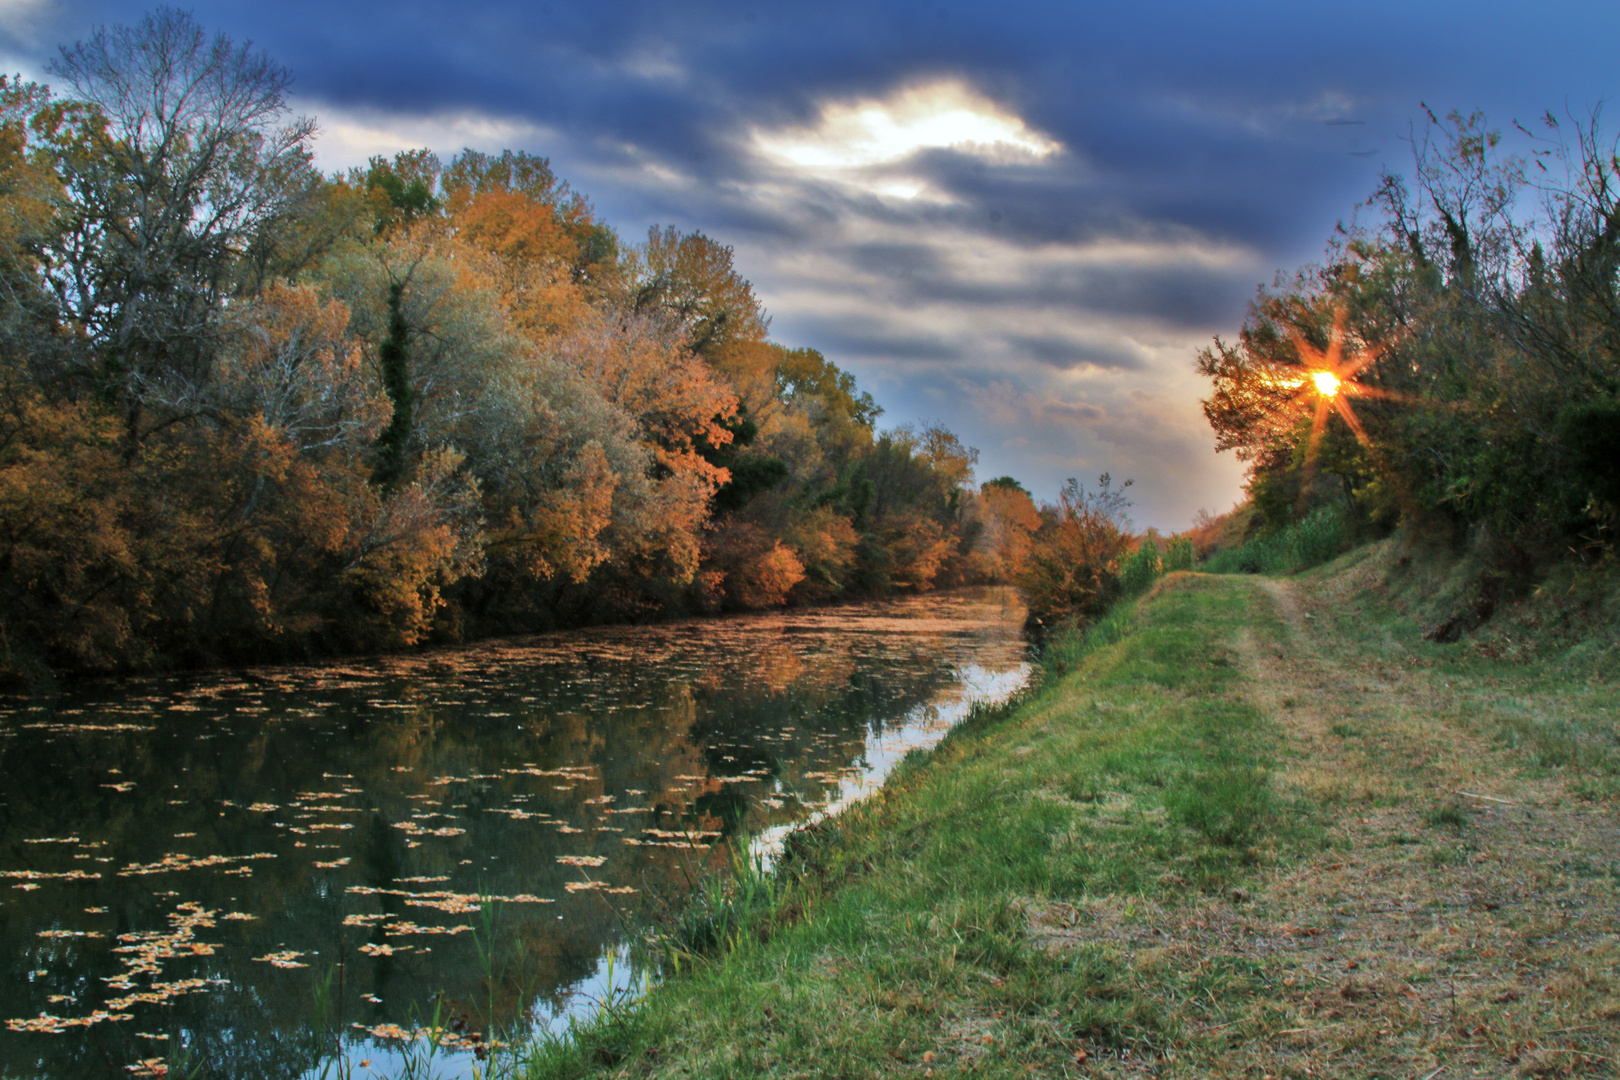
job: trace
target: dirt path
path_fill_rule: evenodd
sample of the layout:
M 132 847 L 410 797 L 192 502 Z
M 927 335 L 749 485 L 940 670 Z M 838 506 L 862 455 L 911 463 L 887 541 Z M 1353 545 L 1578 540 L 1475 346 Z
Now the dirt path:
M 1329 836 L 1335 850 L 1311 865 L 1265 882 L 1257 898 L 1258 932 L 1282 930 L 1273 962 L 1288 972 L 1298 1024 L 1275 1050 L 1280 1058 L 1345 1076 L 1333 1060 L 1358 1061 L 1355 1072 L 1424 1075 L 1444 1065 L 1447 1075 L 1620 1075 L 1612 1059 L 1620 1033 L 1620 908 L 1616 908 L 1620 828 L 1612 812 L 1580 804 L 1558 778 L 1526 778 L 1519 759 L 1488 741 L 1490 701 L 1457 700 L 1436 671 L 1371 656 L 1308 609 L 1292 581 L 1260 581 L 1286 628 L 1280 641 L 1244 643 L 1253 697 L 1289 734 L 1279 780 L 1338 814 Z
M 1238 644 L 1252 700 L 1286 732 L 1274 775 L 1282 792 L 1319 807 L 1328 824 L 1328 848 L 1306 864 L 1262 875 L 1253 886 L 1221 901 L 1165 909 L 1091 910 L 1088 937 L 1112 922 L 1107 934 L 1148 962 L 1195 966 L 1219 957 L 1255 965 L 1267 985 L 1244 1022 L 1226 1025 L 1227 1047 L 1214 1058 L 1148 1071 L 1171 1075 L 1457 1078 L 1479 1076 L 1620 1076 L 1620 826 L 1612 810 L 1578 800 L 1558 777 L 1528 775 L 1522 756 L 1494 745 L 1490 695 L 1448 686 L 1444 674 L 1338 632 L 1330 614 L 1318 615 L 1293 582 L 1256 580 L 1279 614 L 1280 634 L 1252 628 Z

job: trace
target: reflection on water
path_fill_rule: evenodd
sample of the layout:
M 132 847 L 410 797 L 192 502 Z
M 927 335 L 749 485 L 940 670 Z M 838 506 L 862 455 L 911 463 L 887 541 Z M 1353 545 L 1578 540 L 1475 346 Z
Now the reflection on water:
M 0 934 L 8 967 L 0 984 L 0 1076 L 114 1076 L 182 1041 L 207 1059 L 211 1076 L 299 1076 L 321 1053 L 313 1032 L 318 981 L 329 977 L 330 1014 L 359 1053 L 389 1058 L 389 1036 L 411 1028 L 433 1007 L 473 1009 L 506 1025 L 565 1012 L 576 988 L 598 983 L 642 902 L 677 899 L 700 866 L 720 860 L 717 842 L 739 830 L 767 845 L 789 826 L 861 793 L 911 748 L 934 741 L 974 697 L 1003 697 L 1024 679 L 1020 608 L 1006 590 L 978 590 L 813 612 L 550 635 L 415 657 L 88 685 L 47 704 L 14 699 L 0 706 Z

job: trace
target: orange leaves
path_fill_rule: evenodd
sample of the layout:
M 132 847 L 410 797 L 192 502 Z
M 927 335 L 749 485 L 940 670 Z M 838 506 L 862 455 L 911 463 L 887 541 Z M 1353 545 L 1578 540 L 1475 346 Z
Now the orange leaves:
M 464 239 L 507 260 L 567 266 L 577 255 L 577 245 L 552 206 L 521 192 L 507 190 L 479 193 L 456 209 L 453 220 Z
M 784 604 L 791 590 L 805 578 L 805 568 L 795 552 L 758 525 L 734 520 L 723 523 L 705 546 L 706 590 L 710 606 L 746 610 L 755 610 Z
M 716 487 L 729 479 L 729 472 L 709 464 L 696 453 L 697 439 L 716 447 L 728 445 L 733 436 L 722 424 L 736 415 L 737 397 L 688 347 L 685 339 L 661 322 L 643 315 L 596 313 L 587 323 L 558 343 L 559 358 L 586 378 L 605 398 L 637 420 L 660 463 L 676 474 L 695 474 Z
M 0 409 L 0 590 L 6 598 L 6 642 L 0 664 L 47 662 L 92 667 L 107 667 L 131 648 L 131 613 L 118 584 L 138 572 L 139 561 L 128 522 L 129 498 L 117 483 L 116 421 L 86 405 L 49 403 L 32 386 L 5 386 Z M 18 657 L 16 650 L 32 647 L 40 652 Z
M 520 191 L 498 190 L 474 195 L 456 207 L 452 221 L 462 242 L 496 257 L 494 277 L 514 325 L 533 340 L 568 331 L 590 314 L 585 294 L 573 279 L 572 268 L 579 255 L 578 243 L 552 206 Z
M 1035 534 L 1041 524 L 1040 514 L 1028 493 L 1018 488 L 987 483 L 969 507 L 970 517 L 982 523 L 983 528 L 974 544 L 974 553 L 991 579 L 1006 582 L 1015 581 L 1026 567 Z
M 458 473 L 461 455 L 446 449 L 430 452 L 418 466 L 416 480 L 377 506 L 344 571 L 344 578 L 358 591 L 361 609 L 378 613 L 369 623 L 369 633 L 377 636 L 373 646 L 393 647 L 416 644 L 426 636 L 442 603 L 442 589 L 462 577 L 481 572 L 482 551 L 476 539 L 481 518 L 476 491 Z

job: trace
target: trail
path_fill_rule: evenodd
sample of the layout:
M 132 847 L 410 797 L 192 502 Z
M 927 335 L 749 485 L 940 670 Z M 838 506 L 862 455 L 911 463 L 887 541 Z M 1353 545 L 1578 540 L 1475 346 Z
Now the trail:
M 1488 689 L 1453 687 L 1442 674 L 1398 649 L 1376 648 L 1344 628 L 1355 615 L 1333 610 L 1331 596 L 1313 603 L 1296 581 L 1257 580 L 1281 624 L 1276 637 L 1252 629 L 1239 644 L 1252 698 L 1286 733 L 1276 776 L 1281 788 L 1304 796 L 1330 813 L 1329 850 L 1308 865 L 1260 880 L 1252 907 L 1233 929 L 1278 970 L 1295 1016 L 1276 1050 L 1319 1075 L 1340 1074 L 1334 1062 L 1348 1052 L 1361 1069 L 1421 1075 L 1444 1065 L 1455 1075 L 1617 1075 L 1613 1061 L 1575 1052 L 1573 1036 L 1595 1022 L 1620 1022 L 1616 985 L 1620 827 L 1613 812 L 1579 801 L 1558 776 L 1528 776 L 1522 758 L 1496 744 L 1495 703 Z
M 1442 672 L 1386 638 L 1374 640 L 1339 603 L 1357 584 L 1341 582 L 1337 595 L 1306 596 L 1297 581 L 1231 578 L 1230 588 L 1255 590 L 1276 618 L 1255 620 L 1236 641 L 1247 696 L 1281 731 L 1273 780 L 1280 796 L 1326 818 L 1326 844 L 1308 861 L 1261 872 L 1223 898 L 1162 905 L 1136 897 L 1091 901 L 1082 917 L 1061 903 L 1037 910 L 1030 929 L 1051 949 L 1109 940 L 1145 965 L 1168 964 L 1193 972 L 1231 963 L 1260 973 L 1267 989 L 1252 1000 L 1246 1020 L 1194 1033 L 1227 1036 L 1227 1049 L 1213 1060 L 1112 1066 L 1096 1075 L 1292 1077 L 1395 1077 L 1620 1076 L 1620 824 L 1612 810 L 1579 800 L 1558 776 L 1531 775 L 1523 759 L 1491 738 L 1502 706 L 1489 687 L 1453 685 Z

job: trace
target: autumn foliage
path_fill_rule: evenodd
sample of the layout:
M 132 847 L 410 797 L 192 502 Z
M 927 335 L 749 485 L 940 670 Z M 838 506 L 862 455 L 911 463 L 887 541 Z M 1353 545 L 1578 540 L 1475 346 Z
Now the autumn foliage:
M 482 634 L 829 600 L 1020 576 L 1039 517 L 1022 489 L 973 487 L 974 452 L 938 425 L 878 431 L 876 403 L 820 353 L 770 342 L 764 312 L 726 245 L 664 227 L 628 244 L 538 156 L 467 151 L 446 162 L 419 150 L 328 177 L 311 167 L 312 123 L 287 111 L 285 69 L 167 9 L 62 50 L 52 88 L 0 79 L 0 671 L 11 677 L 394 649 Z

